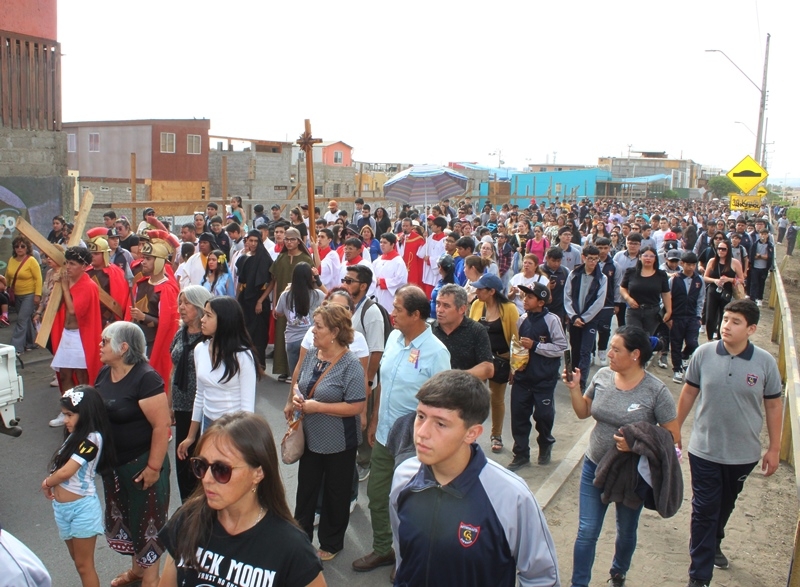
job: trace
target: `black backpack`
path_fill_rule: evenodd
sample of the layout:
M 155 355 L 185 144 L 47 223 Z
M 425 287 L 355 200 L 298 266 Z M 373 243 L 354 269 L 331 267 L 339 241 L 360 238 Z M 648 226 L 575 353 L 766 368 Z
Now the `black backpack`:
M 389 336 L 394 329 L 388 311 L 381 305 L 372 299 L 367 298 L 362 305 L 361 316 L 361 323 L 364 324 L 365 313 L 369 307 L 376 306 L 381 313 L 383 320 L 384 338 L 384 342 L 387 342 Z

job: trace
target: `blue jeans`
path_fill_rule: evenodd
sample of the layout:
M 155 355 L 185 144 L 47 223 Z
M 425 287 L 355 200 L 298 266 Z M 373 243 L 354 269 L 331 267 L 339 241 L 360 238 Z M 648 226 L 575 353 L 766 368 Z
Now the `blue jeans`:
M 595 487 L 593 482 L 597 465 L 585 457 L 580 484 L 579 509 L 579 528 L 573 551 L 573 564 L 572 587 L 588 587 L 591 579 L 591 572 L 595 557 L 597 541 L 602 529 L 604 518 L 608 505 L 602 503 L 601 498 L 602 489 Z M 616 524 L 617 532 L 615 544 L 615 553 L 610 571 L 612 575 L 619 574 L 624 575 L 628 572 L 637 541 L 638 522 L 642 507 L 632 509 L 620 503 L 616 503 Z
M 294 371 L 299 359 L 300 352 L 302 340 L 299 340 L 295 342 L 287 342 L 285 343 L 289 368 L 289 376 L 293 375 Z

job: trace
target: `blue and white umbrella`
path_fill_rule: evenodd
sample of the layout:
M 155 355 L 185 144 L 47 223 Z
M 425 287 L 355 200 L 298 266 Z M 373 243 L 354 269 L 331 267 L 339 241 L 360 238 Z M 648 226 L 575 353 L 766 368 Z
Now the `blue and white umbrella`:
M 437 202 L 443 199 L 463 195 L 466 189 L 468 178 L 450 168 L 433 165 L 415 165 L 397 174 L 384 184 L 384 197 L 411 205 L 427 205 L 428 201 Z

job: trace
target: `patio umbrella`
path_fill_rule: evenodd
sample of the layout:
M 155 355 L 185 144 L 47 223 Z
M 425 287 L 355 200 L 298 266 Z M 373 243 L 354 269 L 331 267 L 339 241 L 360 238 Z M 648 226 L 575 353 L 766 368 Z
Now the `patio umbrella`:
M 445 198 L 455 197 L 461 195 L 465 192 L 468 178 L 449 168 L 435 165 L 415 165 L 397 174 L 384 184 L 384 194 L 386 198 L 412 205 L 427 205 L 428 200 L 438 202 Z

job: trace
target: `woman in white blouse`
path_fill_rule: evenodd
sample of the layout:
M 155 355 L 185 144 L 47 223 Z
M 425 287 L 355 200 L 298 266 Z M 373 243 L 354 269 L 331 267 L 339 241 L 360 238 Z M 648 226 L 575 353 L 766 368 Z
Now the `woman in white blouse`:
M 201 330 L 207 340 L 194 348 L 197 386 L 191 424 L 187 437 L 178 447 L 178 455 L 182 460 L 188 456 L 188 450 L 201 432 L 222 415 L 239 411 L 254 412 L 256 383 L 263 373 L 255 358 L 255 352 L 244 321 L 244 317 L 239 303 L 231 297 L 223 296 L 210 299 L 206 304 L 201 322 Z

